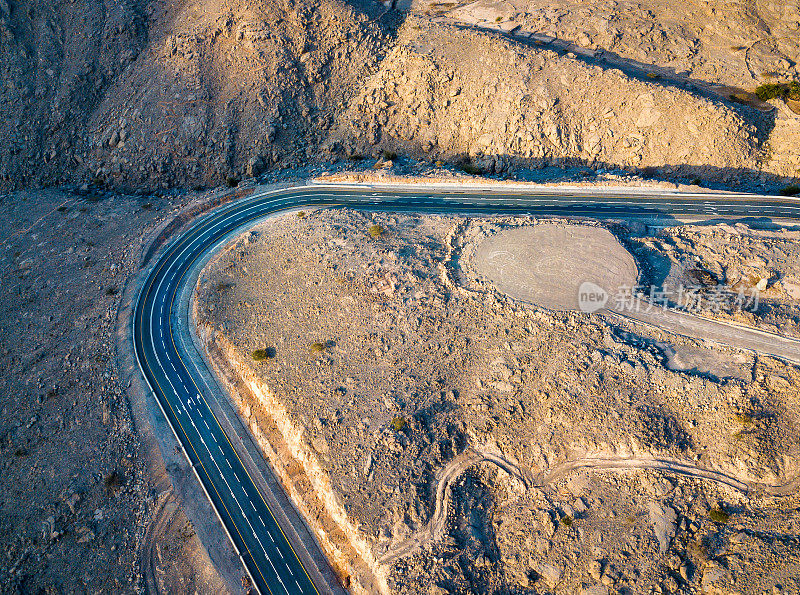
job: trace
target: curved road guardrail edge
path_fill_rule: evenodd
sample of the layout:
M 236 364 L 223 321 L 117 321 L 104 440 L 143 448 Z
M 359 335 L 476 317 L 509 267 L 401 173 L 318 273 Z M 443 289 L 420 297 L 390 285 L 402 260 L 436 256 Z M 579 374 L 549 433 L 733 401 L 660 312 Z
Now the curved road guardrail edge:
M 272 214 L 308 206 L 345 206 L 359 209 L 460 214 L 565 216 L 603 218 L 629 218 L 679 222 L 673 218 L 679 215 L 717 219 L 744 218 L 759 216 L 800 221 L 800 201 L 783 197 L 695 193 L 691 194 L 655 189 L 650 193 L 631 188 L 569 188 L 459 187 L 451 185 L 412 185 L 336 183 L 288 187 L 262 192 L 219 206 L 200 216 L 155 255 L 136 297 L 131 325 L 136 360 L 148 386 L 190 464 L 194 473 L 258 593 L 319 593 L 202 394 L 191 371 L 178 352 L 172 332 L 173 305 L 177 291 L 191 265 L 206 252 L 241 226 Z

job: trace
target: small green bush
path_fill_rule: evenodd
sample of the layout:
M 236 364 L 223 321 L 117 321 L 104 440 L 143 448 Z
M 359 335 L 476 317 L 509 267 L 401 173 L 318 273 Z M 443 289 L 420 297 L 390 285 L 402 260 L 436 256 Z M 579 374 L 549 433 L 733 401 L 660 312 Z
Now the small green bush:
M 259 349 L 252 351 L 251 356 L 254 361 L 266 361 L 269 357 L 268 353 L 266 349 Z
M 297 213 L 297 217 L 301 219 L 305 218 L 306 216 L 306 215 L 305 211 L 300 211 Z
M 483 173 L 481 169 L 477 166 L 470 162 L 466 162 L 461 165 L 461 169 L 466 173 L 473 175 L 479 175 Z
M 800 83 L 796 82 L 788 83 L 765 83 L 756 88 L 755 92 L 758 97 L 765 101 L 778 98 L 795 100 L 796 101 L 800 100 Z
M 755 93 L 761 100 L 766 101 L 781 97 L 785 94 L 785 86 L 781 84 L 771 83 L 765 83 L 756 88 Z
M 560 520 L 561 524 L 566 527 L 571 527 L 574 521 L 573 517 L 569 515 L 565 515 L 560 518 Z
M 720 508 L 714 508 L 709 511 L 709 517 L 713 522 L 721 524 L 725 524 L 729 521 L 730 515 L 726 512 Z
M 310 349 L 311 353 L 318 354 L 324 352 L 326 348 L 325 344 L 321 342 L 314 342 L 310 347 Z
M 795 196 L 800 194 L 800 186 L 795 185 L 791 185 L 784 188 L 780 190 L 780 194 L 784 196 Z
M 226 186 L 232 188 L 237 186 L 239 182 L 238 178 L 234 176 L 230 175 L 229 175 L 225 177 L 225 182 Z
M 106 295 L 112 296 L 117 294 L 118 290 L 116 286 L 109 286 L 105 291 Z
M 392 419 L 391 424 L 392 429 L 397 432 L 401 431 L 405 428 L 407 423 L 405 419 L 401 416 L 397 416 Z
M 382 226 L 378 224 L 374 224 L 368 228 L 368 232 L 371 237 L 376 239 L 382 236 L 384 230 Z
M 397 153 L 393 151 L 387 150 L 383 150 L 382 155 L 385 160 L 394 161 L 397 157 Z

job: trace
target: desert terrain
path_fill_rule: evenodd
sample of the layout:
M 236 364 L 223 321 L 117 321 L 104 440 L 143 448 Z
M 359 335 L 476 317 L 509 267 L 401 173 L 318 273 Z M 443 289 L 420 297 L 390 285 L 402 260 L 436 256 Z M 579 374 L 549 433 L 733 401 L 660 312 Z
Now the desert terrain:
M 128 380 L 121 380 L 116 358 L 117 314 L 130 275 L 138 268 L 143 237 L 182 206 L 183 201 L 94 194 L 84 197 L 57 191 L 21 192 L 2 199 L 2 322 L 0 326 L 1 366 L 2 454 L 0 534 L 2 543 L 1 585 L 4 593 L 54 592 L 133 592 L 141 589 L 222 592 L 225 588 L 177 501 L 163 462 L 149 451 L 143 437 L 142 418 L 136 419 L 126 393 Z
M 631 271 L 643 283 L 660 272 L 647 263 L 666 258 L 672 279 L 686 271 L 674 250 L 692 237 L 692 254 L 715 255 L 731 276 L 744 262 L 765 261 L 784 279 L 794 274 L 795 258 L 780 263 L 771 256 L 776 246 L 797 245 L 775 234 L 718 225 L 663 229 L 654 235 L 624 226 L 508 218 L 479 219 L 326 210 L 289 214 L 259 226 L 233 242 L 203 271 L 196 294 L 196 322 L 207 346 L 218 354 L 218 373 L 239 376 L 248 388 L 235 396 L 241 414 L 264 445 L 287 444 L 286 448 L 264 448 L 274 466 L 287 469 L 282 480 L 315 531 L 330 536 L 332 550 L 359 556 L 353 568 L 393 593 L 510 591 L 515 592 L 792 592 L 800 587 L 796 488 L 800 447 L 797 367 L 727 346 L 680 337 L 618 319 L 512 300 L 480 274 L 482 243 L 507 231 L 535 229 L 558 236 L 576 224 L 586 247 L 604 246 L 605 269 Z M 796 298 L 773 282 L 775 304 L 784 304 L 780 324 L 796 325 Z M 716 253 L 715 238 L 732 232 L 742 241 L 742 252 Z
M 159 246 L 222 196 L 243 198 L 256 183 L 300 183 L 320 174 L 369 179 L 525 180 L 727 189 L 796 195 L 800 181 L 800 118 L 797 101 L 800 13 L 793 2 L 515 0 L 466 2 L 326 0 L 126 0 L 119 2 L 0 0 L 0 310 L 0 431 L 3 459 L 0 510 L 1 592 L 247 592 L 240 569 L 220 568 L 217 545 L 191 517 L 178 477 L 188 477 L 180 451 L 159 452 L 121 341 L 136 280 Z M 797 501 L 784 485 L 797 475 L 797 367 L 726 346 L 673 336 L 623 319 L 555 310 L 517 301 L 481 273 L 473 257 L 488 234 L 537 222 L 330 212 L 285 217 L 244 238 L 211 265 L 198 288 L 196 320 L 207 347 L 220 356 L 218 373 L 248 378 L 265 391 L 230 395 L 261 446 L 285 444 L 264 453 L 307 518 L 333 563 L 362 584 L 395 592 L 574 591 L 797 591 Z M 607 246 L 634 259 L 639 281 L 672 291 L 691 284 L 710 296 L 718 285 L 756 289 L 763 298 L 757 311 L 706 307 L 702 316 L 799 337 L 798 231 L 753 221 L 657 230 L 605 225 Z M 275 424 L 276 414 L 304 439 L 288 444 Z M 637 470 L 608 469 L 632 457 L 646 460 Z M 578 461 L 601 469 L 560 473 Z M 269 348 L 275 355 L 255 363 L 252 351 Z

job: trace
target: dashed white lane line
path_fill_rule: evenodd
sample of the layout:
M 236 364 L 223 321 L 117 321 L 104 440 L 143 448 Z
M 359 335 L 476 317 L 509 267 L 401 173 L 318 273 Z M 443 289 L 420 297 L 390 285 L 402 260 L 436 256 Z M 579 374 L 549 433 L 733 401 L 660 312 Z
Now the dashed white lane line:
M 215 458 L 211 453 L 201 435 L 200 439 L 209 453 L 212 461 L 219 475 L 223 480 L 241 513 L 243 517 L 249 526 L 253 534 L 260 546 L 265 557 L 268 561 L 279 581 L 288 595 L 290 593 L 277 570 L 274 566 L 265 548 L 258 535 L 244 511 L 237 497 L 218 465 Z M 197 428 L 193 420 L 190 419 L 191 423 L 196 432 Z M 287 564 L 286 566 L 291 576 L 295 576 Z M 238 480 L 241 484 L 241 480 L 234 470 L 234 474 Z M 271 542 L 274 544 L 274 540 L 268 531 Z M 244 491 L 243 485 L 239 487 Z M 252 501 L 248 499 L 252 507 Z M 279 553 L 282 559 L 284 557 Z
M 223 223 L 221 222 L 211 228 L 209 232 L 198 238 L 198 241 L 204 241 L 205 236 L 217 229 Z M 178 270 L 173 270 L 172 274 L 170 279 L 174 279 L 177 276 Z M 263 208 L 263 204 L 258 206 L 251 207 L 252 209 L 259 208 Z M 177 263 L 181 265 L 184 263 L 186 259 L 182 259 Z M 162 300 L 161 308 L 162 316 L 164 309 L 164 304 Z M 187 247 L 184 251 L 189 249 L 194 243 L 194 242 Z M 226 461 L 230 467 L 230 462 L 226 460 Z M 359 200 L 364 200 L 364 199 L 359 197 Z M 711 206 L 706 203 L 706 207 Z M 262 523 L 263 525 L 263 520 L 259 517 Z M 797 209 L 797 207 L 793 207 L 793 209 Z M 184 407 L 184 412 L 187 409 Z M 511 200 L 517 200 L 516 198 Z M 271 534 L 270 536 L 271 540 L 272 538 Z M 235 496 L 234 494 L 234 499 L 236 499 Z M 162 332 L 160 328 L 160 333 Z M 190 402 L 190 407 L 192 406 Z M 233 496 L 233 492 L 231 491 L 231 492 Z M 238 499 L 237 502 L 238 505 Z M 299 583 L 298 586 L 299 589 Z M 249 210 L 251 209 L 246 209 Z M 227 485 L 227 480 L 226 483 Z M 230 490 L 230 486 L 229 487 Z
M 279 581 L 288 595 L 289 592 L 282 580 L 279 573 L 278 573 L 268 555 L 266 557 L 269 563 L 276 575 Z

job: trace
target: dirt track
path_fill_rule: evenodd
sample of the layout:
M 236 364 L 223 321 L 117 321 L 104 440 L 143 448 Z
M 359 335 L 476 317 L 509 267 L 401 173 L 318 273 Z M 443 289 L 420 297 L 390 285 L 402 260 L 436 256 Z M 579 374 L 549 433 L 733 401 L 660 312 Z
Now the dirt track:
M 437 474 L 438 479 L 434 512 L 430 521 L 423 529 L 394 546 L 379 559 L 380 563 L 388 564 L 424 549 L 444 537 L 446 533 L 451 491 L 451 487 L 468 468 L 483 462 L 492 463 L 522 482 L 526 489 L 545 487 L 565 477 L 572 472 L 584 469 L 621 472 L 629 470 L 658 470 L 666 474 L 713 481 L 745 493 L 753 492 L 777 496 L 789 496 L 795 493 L 800 485 L 800 475 L 780 485 L 750 483 L 721 472 L 703 468 L 690 461 L 637 457 L 628 458 L 598 455 L 573 459 L 536 473 L 509 460 L 501 454 L 496 452 L 470 448 L 456 457 Z

